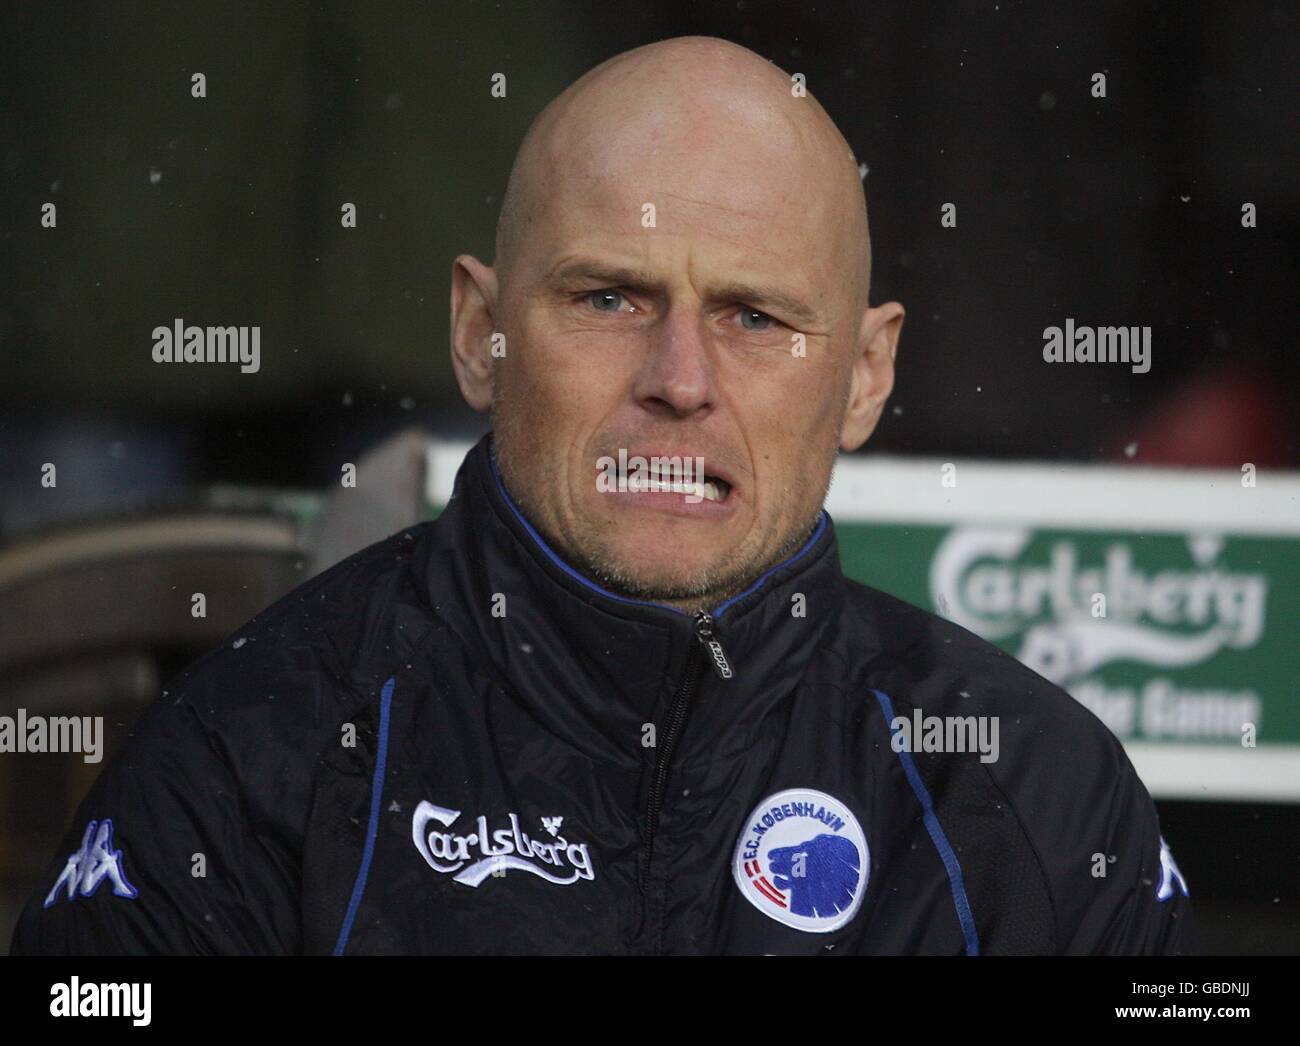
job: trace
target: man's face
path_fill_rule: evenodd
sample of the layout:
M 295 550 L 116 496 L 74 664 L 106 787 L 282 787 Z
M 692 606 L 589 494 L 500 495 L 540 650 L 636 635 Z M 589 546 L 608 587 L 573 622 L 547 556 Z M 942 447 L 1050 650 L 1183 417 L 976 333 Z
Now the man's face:
M 816 523 L 841 437 L 860 318 L 851 274 L 844 272 L 846 226 L 816 164 L 798 146 L 798 132 L 770 111 L 695 122 L 692 134 L 673 133 L 681 114 L 660 110 L 622 123 L 617 114 L 557 146 L 569 160 L 545 188 L 502 285 L 495 321 L 506 337 L 504 358 L 495 362 L 492 405 L 498 459 L 508 488 L 528 516 L 575 566 L 617 591 L 686 608 L 716 605 L 798 547 Z M 616 459 L 625 456 L 702 458 L 708 493 L 608 491 L 599 482 L 602 459 Z

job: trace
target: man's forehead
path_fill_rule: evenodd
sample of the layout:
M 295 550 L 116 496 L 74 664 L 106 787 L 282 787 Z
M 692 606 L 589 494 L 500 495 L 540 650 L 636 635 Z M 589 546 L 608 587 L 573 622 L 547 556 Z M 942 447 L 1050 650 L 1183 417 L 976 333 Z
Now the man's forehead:
M 674 97 L 660 106 L 643 98 L 607 110 L 600 106 L 566 109 L 543 136 L 543 177 L 534 185 L 557 201 L 638 208 L 644 203 L 652 204 L 670 220 L 674 209 L 684 220 L 702 220 L 714 212 L 741 221 L 771 221 L 794 217 L 810 203 L 815 207 L 843 189 L 829 172 L 828 144 L 809 131 L 786 110 L 801 105 L 790 98 L 777 103 L 732 98 L 717 84 L 704 93 Z
M 738 185 L 733 193 L 719 194 L 703 192 L 693 195 L 659 187 L 650 179 L 625 185 L 592 185 L 587 193 L 575 188 L 553 197 L 551 219 L 558 235 L 569 229 L 611 236 L 635 235 L 649 247 L 658 238 L 690 238 L 700 242 L 747 251 L 754 250 L 787 260 L 816 244 L 829 230 L 824 204 L 812 198 L 801 202 L 783 193 L 743 192 Z
M 574 256 L 598 257 L 610 264 L 648 270 L 680 267 L 687 262 L 714 277 L 729 272 L 812 287 L 829 281 L 835 274 L 834 259 L 842 231 L 824 194 L 795 183 L 749 180 L 743 173 L 731 181 L 725 177 L 673 178 L 673 184 L 649 171 L 628 171 L 565 179 L 565 184 L 542 194 L 523 250 L 534 257 L 534 267 L 544 276 Z
M 713 117 L 686 119 L 662 127 L 655 122 L 637 123 L 598 136 L 560 137 L 553 145 L 548 165 L 555 182 L 544 187 L 561 198 L 605 201 L 619 205 L 649 201 L 662 208 L 672 201 L 688 212 L 693 206 L 770 219 L 785 208 L 797 208 L 801 202 L 829 195 L 837 188 L 826 176 L 826 157 L 798 137 L 769 135 L 751 125 L 731 124 Z

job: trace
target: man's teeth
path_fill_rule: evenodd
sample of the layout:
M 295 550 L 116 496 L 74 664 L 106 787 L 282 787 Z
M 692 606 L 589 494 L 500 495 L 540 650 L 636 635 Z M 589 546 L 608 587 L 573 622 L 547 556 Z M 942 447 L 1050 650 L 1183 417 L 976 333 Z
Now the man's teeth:
M 713 481 L 695 482 L 672 481 L 649 477 L 645 482 L 645 489 L 650 492 L 667 492 L 691 495 L 714 502 L 720 502 L 724 497 L 723 491 L 719 484 Z
M 723 502 L 731 488 L 721 479 L 707 479 L 701 482 L 686 482 L 681 479 L 663 479 L 653 474 L 643 479 L 641 489 L 658 494 L 685 494 L 704 499 L 708 502 Z

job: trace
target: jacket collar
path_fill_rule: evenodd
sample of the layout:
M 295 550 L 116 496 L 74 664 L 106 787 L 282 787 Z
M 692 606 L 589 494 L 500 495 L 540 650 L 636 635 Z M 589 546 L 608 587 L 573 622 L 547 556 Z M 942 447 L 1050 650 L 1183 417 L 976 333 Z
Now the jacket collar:
M 458 589 L 459 631 L 472 633 L 514 698 L 551 731 L 594 758 L 633 767 L 641 764 L 645 724 L 662 722 L 685 673 L 691 646 L 698 644 L 695 618 L 677 609 L 612 593 L 582 574 L 556 552 L 512 500 L 494 463 L 490 433 L 471 449 L 457 476 L 453 496 L 439 523 L 452 547 L 469 560 L 452 572 Z M 824 511 L 812 535 L 793 556 L 762 574 L 747 589 L 711 610 L 715 633 L 734 669 L 732 679 L 718 679 L 707 662 L 676 761 L 687 765 L 743 748 L 763 717 L 796 686 L 842 605 L 843 583 L 833 525 Z M 431 572 L 426 578 L 437 606 L 440 579 Z

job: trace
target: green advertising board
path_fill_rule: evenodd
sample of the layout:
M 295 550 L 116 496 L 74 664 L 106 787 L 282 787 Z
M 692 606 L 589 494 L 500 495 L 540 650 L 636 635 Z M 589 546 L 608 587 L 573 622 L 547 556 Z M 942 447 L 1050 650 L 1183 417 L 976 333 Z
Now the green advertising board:
M 1165 470 L 1139 467 L 1014 465 L 846 457 L 839 461 L 827 506 L 836 526 L 845 575 L 940 614 L 998 645 L 1084 703 L 1120 738 L 1152 795 L 1166 798 L 1300 801 L 1300 643 L 1300 474 L 1290 473 Z M 444 504 L 467 445 L 439 444 L 428 455 L 427 496 L 432 506 Z

